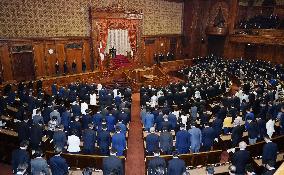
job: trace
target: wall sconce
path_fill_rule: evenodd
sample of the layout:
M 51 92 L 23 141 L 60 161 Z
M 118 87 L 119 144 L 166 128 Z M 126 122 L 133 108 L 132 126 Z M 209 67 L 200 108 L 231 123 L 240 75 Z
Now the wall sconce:
M 159 46 L 163 47 L 164 43 L 160 43 L 162 44 Z

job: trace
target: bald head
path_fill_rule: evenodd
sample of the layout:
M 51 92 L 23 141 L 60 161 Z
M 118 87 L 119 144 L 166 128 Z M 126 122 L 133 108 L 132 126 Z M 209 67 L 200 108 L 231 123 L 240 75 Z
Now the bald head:
M 239 148 L 242 149 L 246 149 L 247 145 L 246 142 L 243 141 L 239 143 Z

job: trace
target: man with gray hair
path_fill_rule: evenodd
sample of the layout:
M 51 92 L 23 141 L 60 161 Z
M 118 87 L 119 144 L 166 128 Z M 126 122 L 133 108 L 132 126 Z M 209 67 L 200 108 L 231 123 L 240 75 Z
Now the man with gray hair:
M 146 150 L 148 154 L 148 155 L 152 155 L 154 151 L 159 149 L 159 136 L 155 133 L 155 129 L 156 128 L 152 127 L 150 129 L 150 134 L 146 136 Z
M 247 146 L 247 144 L 243 141 L 239 143 L 239 148 L 240 150 L 234 153 L 232 160 L 232 166 L 233 164 L 236 168 L 236 174 L 245 174 L 245 169 L 246 165 L 250 162 L 251 159 L 249 151 L 245 150 Z

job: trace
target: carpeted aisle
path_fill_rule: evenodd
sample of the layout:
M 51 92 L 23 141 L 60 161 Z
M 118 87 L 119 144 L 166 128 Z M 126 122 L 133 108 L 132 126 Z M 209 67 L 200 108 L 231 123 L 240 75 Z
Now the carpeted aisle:
M 1 163 L 0 166 L 0 175 L 12 175 L 13 174 L 12 171 L 12 167 L 10 165 L 4 164 Z
M 144 152 L 142 133 L 142 127 L 140 119 L 140 94 L 138 93 L 133 93 L 132 96 L 131 117 L 132 117 L 129 130 L 128 147 L 126 165 L 126 175 L 144 175 L 145 173 Z

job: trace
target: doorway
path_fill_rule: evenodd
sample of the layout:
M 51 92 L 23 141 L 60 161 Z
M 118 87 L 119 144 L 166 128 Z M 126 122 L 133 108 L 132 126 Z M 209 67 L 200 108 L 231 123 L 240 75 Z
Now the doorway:
M 214 54 L 214 55 L 222 57 L 224 52 L 225 37 L 223 36 L 219 36 L 209 35 L 208 38 L 208 55 L 210 54 Z
M 20 52 L 18 53 L 13 53 L 12 56 L 13 74 L 15 80 L 18 81 L 25 81 L 34 80 L 35 78 L 35 70 L 33 57 L 33 53 L 31 52 Z

